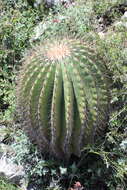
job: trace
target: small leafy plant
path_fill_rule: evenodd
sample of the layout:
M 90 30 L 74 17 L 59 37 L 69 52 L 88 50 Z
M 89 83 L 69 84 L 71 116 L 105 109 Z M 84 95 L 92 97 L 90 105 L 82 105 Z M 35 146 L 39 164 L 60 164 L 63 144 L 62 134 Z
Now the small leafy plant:
M 21 190 L 19 188 L 13 185 L 8 182 L 6 182 L 8 181 L 0 177 L 0 189 L 3 190 Z

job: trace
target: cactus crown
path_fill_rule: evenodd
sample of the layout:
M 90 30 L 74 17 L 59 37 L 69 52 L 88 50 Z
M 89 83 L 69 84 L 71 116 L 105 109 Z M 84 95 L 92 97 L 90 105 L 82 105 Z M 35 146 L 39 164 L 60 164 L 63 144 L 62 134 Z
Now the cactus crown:
M 52 42 L 47 42 L 39 46 L 26 58 L 19 76 L 20 79 L 18 85 L 18 103 L 22 117 L 25 120 L 24 125 L 26 130 L 29 135 L 37 144 L 43 152 L 49 152 L 57 157 L 65 157 L 69 158 L 71 154 L 75 154 L 79 156 L 83 147 L 89 143 L 93 143 L 95 138 L 103 134 L 106 126 L 108 112 L 108 108 L 110 96 L 109 91 L 109 84 L 110 84 L 108 72 L 105 64 L 101 59 L 100 61 L 94 51 L 83 43 L 76 39 L 63 38 L 65 39 L 55 40 Z

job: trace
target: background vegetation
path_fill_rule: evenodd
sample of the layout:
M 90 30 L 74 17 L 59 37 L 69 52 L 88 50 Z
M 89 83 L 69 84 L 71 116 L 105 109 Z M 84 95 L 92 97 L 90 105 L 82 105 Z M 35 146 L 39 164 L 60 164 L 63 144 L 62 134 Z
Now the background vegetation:
M 46 8 L 43 6 L 36 8 L 31 7 L 26 1 L 20 0 L 4 0 L 0 2 L 0 125 L 3 124 L 7 126 L 9 132 L 5 143 L 10 144 L 16 152 L 14 159 L 13 157 L 14 162 L 24 165 L 26 172 L 26 177 L 29 181 L 28 186 L 38 190 L 45 189 L 54 190 L 67 189 L 73 185 L 75 181 L 80 181 L 84 188 L 88 190 L 101 190 L 105 189 L 114 190 L 126 190 L 127 178 L 127 100 L 127 35 L 126 28 L 123 26 L 114 27 L 114 23 L 119 20 L 126 10 L 127 12 L 127 7 L 122 0 L 88 0 L 84 2 L 83 0 L 78 0 L 67 6 L 58 6 L 51 9 Z M 112 107 L 107 132 L 102 144 L 90 147 L 84 147 L 81 158 L 75 158 L 73 157 L 67 165 L 57 162 L 52 158 L 48 158 L 38 152 L 35 145 L 31 144 L 25 134 L 20 128 L 20 124 L 17 118 L 15 109 L 16 99 L 15 95 L 16 77 L 23 58 L 28 50 L 45 38 L 53 37 L 57 35 L 69 35 L 80 37 L 88 42 L 91 46 L 96 44 L 96 51 L 107 60 L 107 64 L 110 70 L 113 74 L 114 85 L 112 91 L 112 98 L 111 103 Z M 2 179 L 0 179 L 0 189 L 5 190 L 16 189 Z M 103 18 L 102 24 L 104 28 L 105 34 L 104 38 L 100 38 L 97 31 L 100 31 L 100 27 L 99 18 Z M 36 26 L 41 22 L 40 29 Z M 120 4 L 124 4 L 123 8 L 121 8 Z

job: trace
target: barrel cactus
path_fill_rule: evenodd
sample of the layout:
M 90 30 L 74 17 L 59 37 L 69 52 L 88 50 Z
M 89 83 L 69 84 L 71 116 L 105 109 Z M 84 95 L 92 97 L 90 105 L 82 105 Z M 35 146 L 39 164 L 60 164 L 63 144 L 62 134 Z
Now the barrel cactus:
M 36 143 L 43 153 L 48 153 L 59 158 L 69 158 L 71 154 L 74 154 L 80 156 L 82 148 L 89 144 L 93 143 L 104 133 L 107 123 L 109 106 L 110 96 L 110 88 L 111 84 L 109 72 L 103 59 L 99 58 L 93 49 L 79 40 L 75 39 L 63 38 L 65 39 L 56 39 L 47 41 L 33 49 L 26 57 L 19 75 L 18 88 L 17 87 L 18 105 L 23 122 L 23 125 L 27 133 L 34 142 Z

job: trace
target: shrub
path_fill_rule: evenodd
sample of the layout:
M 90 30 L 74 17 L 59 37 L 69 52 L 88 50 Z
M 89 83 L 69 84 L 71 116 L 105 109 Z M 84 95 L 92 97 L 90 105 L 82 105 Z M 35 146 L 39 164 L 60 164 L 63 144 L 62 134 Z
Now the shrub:
M 12 68 L 8 69 L 10 68 L 6 65 L 4 65 L 2 70 L 2 68 L 0 68 L 0 75 L 0 123 L 3 122 L 5 123 L 12 122 L 13 118 L 13 115 L 15 110 L 15 106 L 14 97 L 15 99 L 14 92 L 14 86 L 15 88 L 14 81 L 15 77 L 13 73 L 9 73 L 12 72 L 8 70 L 12 70 Z
M 21 190 L 19 188 L 11 184 L 6 180 L 0 177 L 0 189 L 3 190 Z
M 0 122 L 11 121 L 13 120 L 12 113 L 14 110 L 14 103 L 15 105 L 14 99 L 15 77 L 17 66 L 21 65 L 20 64 L 20 61 L 23 56 L 25 50 L 31 46 L 29 39 L 32 34 L 34 26 L 36 22 L 37 18 L 37 11 L 33 10 L 32 10 L 28 7 L 27 7 L 25 3 L 20 1 L 4 1 L 0 4 L 1 8 L 0 30 Z

